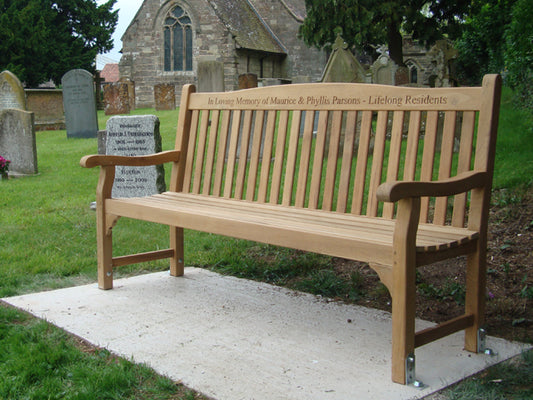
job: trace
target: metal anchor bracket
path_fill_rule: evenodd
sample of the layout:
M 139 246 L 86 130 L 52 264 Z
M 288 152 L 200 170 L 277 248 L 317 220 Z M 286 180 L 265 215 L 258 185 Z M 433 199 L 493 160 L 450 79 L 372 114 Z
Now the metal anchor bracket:
M 419 388 L 424 388 L 425 386 L 422 382 L 416 379 L 415 362 L 415 357 L 414 353 L 410 353 L 407 357 L 405 363 L 406 361 L 406 384 L 408 385 L 412 384 L 414 387 Z
M 486 355 L 493 356 L 497 355 L 498 354 L 491 349 L 486 347 L 486 338 L 487 334 L 485 329 L 481 328 L 478 331 L 478 353 L 482 353 Z

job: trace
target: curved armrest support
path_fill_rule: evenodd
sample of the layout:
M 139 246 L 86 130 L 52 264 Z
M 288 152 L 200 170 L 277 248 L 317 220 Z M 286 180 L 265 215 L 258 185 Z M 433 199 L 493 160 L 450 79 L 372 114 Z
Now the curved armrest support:
M 487 172 L 480 172 L 470 171 L 458 175 L 454 177 L 442 180 L 429 182 L 417 181 L 399 181 L 385 182 L 378 187 L 377 194 L 378 201 L 391 202 L 396 202 L 403 198 L 430 196 L 428 197 L 450 196 L 466 192 L 472 189 L 485 186 L 488 182 L 489 178 Z
M 146 166 L 157 165 L 169 162 L 178 162 L 180 157 L 180 151 L 175 150 L 171 150 L 154 154 L 141 156 L 132 156 L 130 157 L 126 156 L 104 155 L 90 155 L 82 157 L 80 161 L 80 166 L 87 168 L 92 168 L 98 166 L 115 166 L 119 165 L 124 166 Z

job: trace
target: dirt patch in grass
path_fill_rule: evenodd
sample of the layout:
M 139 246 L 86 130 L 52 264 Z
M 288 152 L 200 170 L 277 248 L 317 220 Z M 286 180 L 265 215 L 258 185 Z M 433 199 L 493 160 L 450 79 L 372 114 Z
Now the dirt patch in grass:
M 494 193 L 489 220 L 489 230 L 487 276 L 486 328 L 489 335 L 525 342 L 533 342 L 533 188 L 517 196 L 508 194 L 504 191 Z M 464 309 L 465 258 L 459 258 L 420 268 L 417 273 L 417 317 L 438 323 L 462 314 Z M 380 282 L 376 274 L 364 264 L 340 259 L 333 259 L 333 268 L 336 274 L 347 279 L 355 273 L 363 280 L 361 285 L 364 289 L 361 296 L 355 301 L 346 298 L 342 300 L 366 306 L 390 311 L 390 297 L 387 290 Z

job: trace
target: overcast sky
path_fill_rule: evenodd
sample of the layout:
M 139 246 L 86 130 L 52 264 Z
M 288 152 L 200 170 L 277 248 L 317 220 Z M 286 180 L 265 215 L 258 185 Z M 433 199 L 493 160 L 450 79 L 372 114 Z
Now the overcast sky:
M 119 52 L 122 46 L 121 38 L 126 29 L 142 4 L 143 0 L 117 0 L 114 7 L 114 10 L 119 10 L 119 18 L 113 37 L 114 43 L 114 47 L 112 51 L 98 56 L 97 59 L 97 69 L 101 70 L 106 63 L 119 62 L 121 54 Z M 105 3 L 108 0 L 97 0 L 97 4 Z

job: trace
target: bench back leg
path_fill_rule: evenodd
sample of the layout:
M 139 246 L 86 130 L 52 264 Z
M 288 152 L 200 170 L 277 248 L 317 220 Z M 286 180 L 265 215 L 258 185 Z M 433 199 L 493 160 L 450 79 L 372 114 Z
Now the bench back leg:
M 170 272 L 171 276 L 184 276 L 184 232 L 183 228 L 175 227 L 170 226 L 170 247 L 173 249 L 174 253 L 170 260 Z

